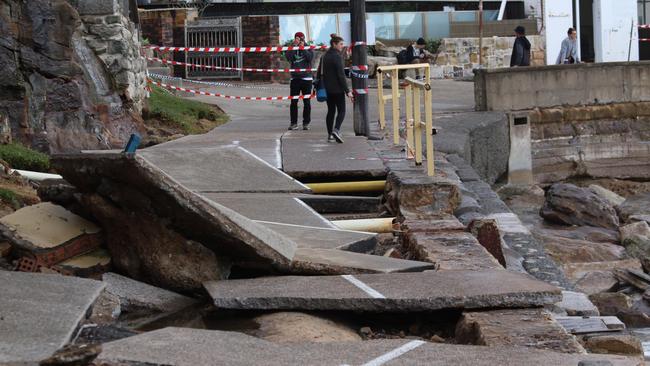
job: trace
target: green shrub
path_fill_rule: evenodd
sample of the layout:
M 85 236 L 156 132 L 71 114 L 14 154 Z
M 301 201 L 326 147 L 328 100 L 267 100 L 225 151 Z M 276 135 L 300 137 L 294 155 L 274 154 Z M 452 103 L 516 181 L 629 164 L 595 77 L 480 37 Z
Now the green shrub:
M 440 47 L 442 43 L 442 39 L 427 39 L 425 49 L 429 52 L 433 54 L 437 54 Z
M 39 152 L 28 148 L 18 143 L 11 143 L 13 144 L 0 145 L 0 158 L 8 163 L 13 169 L 28 170 L 42 172 L 48 172 L 50 165 L 50 163 L 48 155 Z

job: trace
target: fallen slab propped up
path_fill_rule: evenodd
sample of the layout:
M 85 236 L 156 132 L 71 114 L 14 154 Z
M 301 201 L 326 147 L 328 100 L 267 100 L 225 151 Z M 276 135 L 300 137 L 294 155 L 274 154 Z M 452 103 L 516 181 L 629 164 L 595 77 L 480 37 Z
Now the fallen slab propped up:
M 227 365 L 231 366 L 258 365 L 317 365 L 430 365 L 435 366 L 460 365 L 482 366 L 557 365 L 577 366 L 584 360 L 586 365 L 597 365 L 596 361 L 606 361 L 613 366 L 630 366 L 639 364 L 639 360 L 622 356 L 569 354 L 535 350 L 521 347 L 492 347 L 440 344 L 416 340 L 374 340 L 365 342 L 277 344 L 240 333 L 182 328 L 167 328 L 104 344 L 96 362 L 133 364 L 186 366 L 205 365 Z
M 261 264 L 288 265 L 296 249 L 295 243 L 271 230 L 254 222 L 238 213 L 201 196 L 179 182 L 184 181 L 192 186 L 192 181 L 188 181 L 188 176 L 183 176 L 183 171 L 169 168 L 167 173 L 148 160 L 153 153 L 145 153 L 144 156 L 122 154 L 118 152 L 91 152 L 82 154 L 60 155 L 55 157 L 53 162 L 57 170 L 83 193 L 91 195 L 98 193 L 129 214 L 158 217 L 169 228 L 179 233 L 187 239 L 200 243 L 220 255 L 231 258 L 256 261 Z M 228 148 L 211 149 L 210 160 L 221 160 L 232 155 Z M 196 183 L 195 188 L 210 188 L 201 186 L 207 182 Z M 228 175 L 228 171 L 221 171 L 219 175 Z M 192 171 L 192 166 L 186 166 L 187 170 Z M 243 160 L 239 163 L 244 164 L 247 160 Z
M 208 282 L 204 285 L 218 308 L 237 309 L 351 310 L 360 311 L 422 311 L 448 309 L 512 308 L 537 307 L 555 303 L 561 300 L 561 291 L 557 288 L 524 275 L 498 270 L 474 271 L 450 271 L 442 272 L 400 273 L 365 275 L 321 276 L 305 277 L 295 276 L 258 278 L 252 279 Z
M 70 341 L 75 331 L 103 289 L 104 283 L 97 281 L 58 275 L 0 271 L 0 364 L 15 362 L 36 362 L 47 358 Z

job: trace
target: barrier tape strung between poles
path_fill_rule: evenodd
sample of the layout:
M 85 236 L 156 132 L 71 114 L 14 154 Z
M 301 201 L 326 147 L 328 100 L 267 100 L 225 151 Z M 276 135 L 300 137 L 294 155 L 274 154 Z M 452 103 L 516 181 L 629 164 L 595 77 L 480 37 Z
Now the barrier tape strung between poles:
M 642 29 L 650 29 L 650 24 L 646 24 L 648 25 L 639 25 L 638 27 Z
M 216 97 L 233 100 L 261 101 L 293 100 L 295 99 L 299 100 L 308 99 L 312 99 L 315 95 L 313 94 L 305 96 L 306 95 L 292 96 L 266 97 L 236 96 L 224 95 L 225 94 L 207 92 L 173 86 L 152 80 L 153 79 L 148 79 L 149 84 L 150 83 L 167 89 L 180 91 L 199 95 Z
M 263 86 L 253 85 L 245 85 L 235 84 L 220 82 L 211 82 L 196 80 L 186 79 L 170 76 L 151 73 L 148 73 L 148 76 L 156 79 L 190 83 L 199 84 L 215 87 L 241 88 L 247 89 L 268 90 L 286 90 L 286 88 L 267 87 Z
M 300 72 L 316 72 L 317 68 L 306 69 L 308 68 L 301 69 L 281 68 L 243 68 L 196 64 L 187 63 L 159 58 L 145 57 L 149 61 L 172 65 L 193 67 L 200 69 L 208 69 L 228 71 L 260 72 L 277 73 Z M 366 65 L 362 65 L 360 66 L 353 66 L 349 67 L 354 71 L 366 71 L 370 68 Z
M 197 52 L 220 53 L 256 53 L 279 52 L 298 50 L 314 50 L 318 49 L 321 50 L 328 49 L 330 46 L 323 45 L 319 46 L 315 45 L 311 45 L 307 46 L 281 46 L 259 47 L 178 47 L 156 46 L 144 46 L 143 48 L 152 50 L 176 52 Z M 354 42 L 353 46 L 362 46 L 368 44 L 365 42 Z

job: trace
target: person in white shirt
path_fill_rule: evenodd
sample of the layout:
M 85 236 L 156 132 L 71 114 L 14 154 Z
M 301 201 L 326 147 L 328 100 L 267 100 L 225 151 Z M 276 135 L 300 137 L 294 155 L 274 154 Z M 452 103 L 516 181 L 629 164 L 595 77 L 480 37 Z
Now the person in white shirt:
M 573 28 L 569 28 L 568 32 L 568 38 L 564 39 L 561 46 L 561 50 L 556 61 L 556 64 L 568 64 L 581 63 L 578 53 L 577 46 L 577 31 Z

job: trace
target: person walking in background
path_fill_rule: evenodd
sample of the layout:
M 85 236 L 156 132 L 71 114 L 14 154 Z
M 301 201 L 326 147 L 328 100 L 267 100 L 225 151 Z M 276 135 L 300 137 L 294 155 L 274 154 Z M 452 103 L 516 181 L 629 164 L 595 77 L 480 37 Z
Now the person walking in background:
M 311 71 L 295 71 L 291 73 L 290 92 L 290 96 L 310 96 L 312 92 L 313 77 Z M 315 53 L 311 50 L 294 50 L 285 52 L 286 57 L 290 63 L 292 69 L 305 69 L 310 70 L 312 67 L 312 61 Z M 290 125 L 289 130 L 298 130 L 298 99 L 292 99 L 290 105 Z M 309 125 L 311 121 L 311 106 L 310 99 L 306 98 L 303 101 L 304 110 L 303 111 L 303 130 L 309 130 Z M 305 35 L 301 32 L 297 32 L 294 37 L 293 46 L 305 46 Z
M 525 28 L 522 26 L 517 26 L 515 30 L 516 37 L 511 58 L 510 66 L 513 67 L 526 66 L 530 66 L 530 62 L 531 44 L 525 35 Z
M 568 38 L 564 39 L 561 45 L 561 50 L 556 61 L 556 64 L 572 64 L 581 62 L 579 58 L 577 47 L 577 31 L 573 28 L 569 28 L 568 32 Z
M 333 33 L 330 40 L 330 49 L 323 55 L 320 67 L 322 67 L 322 76 L 327 94 L 327 105 L 328 109 L 326 118 L 326 122 L 328 134 L 328 143 L 336 140 L 339 144 L 344 142 L 340 130 L 346 111 L 346 96 L 353 100 L 353 95 L 348 86 L 345 76 L 342 56 L 342 51 L 344 47 L 344 42 L 343 38 Z

